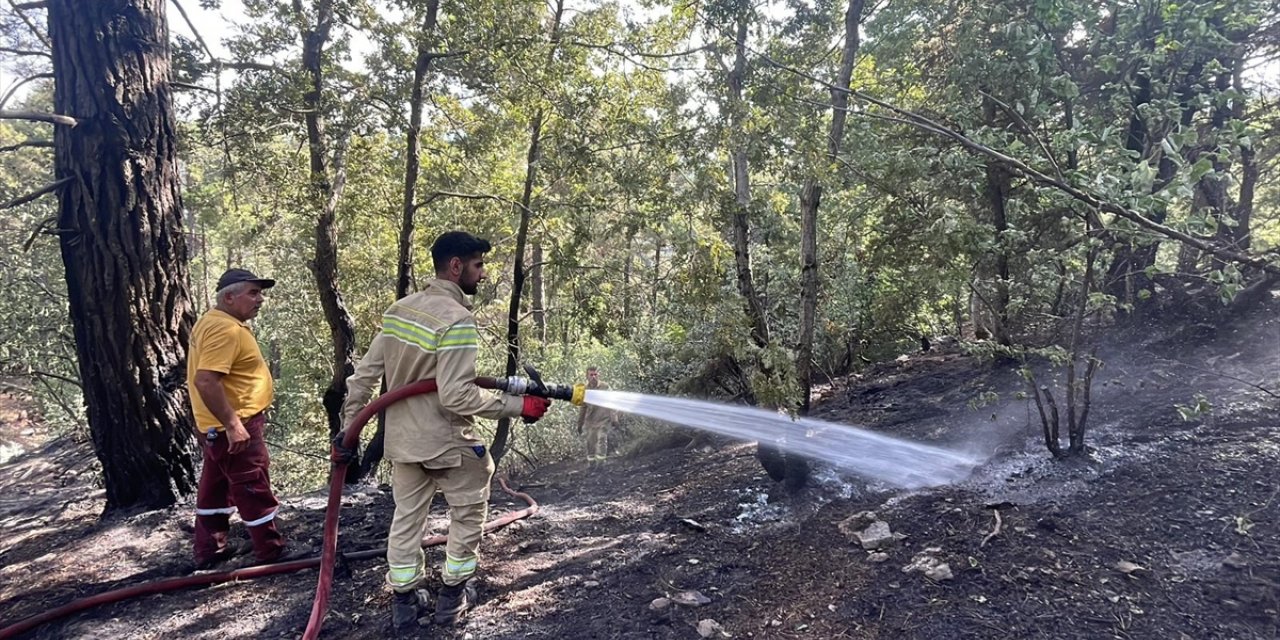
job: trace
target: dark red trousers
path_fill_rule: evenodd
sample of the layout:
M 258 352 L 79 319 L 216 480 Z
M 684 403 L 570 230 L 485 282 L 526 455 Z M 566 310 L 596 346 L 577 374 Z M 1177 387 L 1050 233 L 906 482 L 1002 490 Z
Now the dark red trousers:
M 200 563 L 211 559 L 226 549 L 230 515 L 238 512 L 251 537 L 256 558 L 261 561 L 275 560 L 283 551 L 284 541 L 274 521 L 279 502 L 272 493 L 268 471 L 270 460 L 263 434 L 265 419 L 262 413 L 242 421 L 250 437 L 248 448 L 234 455 L 228 453 L 228 439 L 225 432 L 215 432 L 215 438 L 201 437 L 203 452 L 203 467 L 197 491 L 194 550 L 195 560 Z

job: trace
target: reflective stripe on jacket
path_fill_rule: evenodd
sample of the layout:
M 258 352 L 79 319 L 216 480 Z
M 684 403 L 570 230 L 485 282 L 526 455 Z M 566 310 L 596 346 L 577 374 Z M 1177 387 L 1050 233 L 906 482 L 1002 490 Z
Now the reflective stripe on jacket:
M 475 386 L 478 334 L 474 318 L 459 286 L 451 281 L 432 279 L 423 291 L 405 297 L 391 305 L 383 315 L 382 328 L 348 381 L 348 395 L 343 407 L 344 425 L 348 424 L 368 401 L 384 374 L 388 390 L 426 379 L 436 379 L 439 389 L 437 393 L 413 396 L 392 405 L 386 410 L 385 458 L 394 462 L 422 462 L 431 460 L 457 447 L 483 444 L 474 431 L 473 417 L 495 418 L 519 416 L 524 402 L 520 397 L 495 394 Z

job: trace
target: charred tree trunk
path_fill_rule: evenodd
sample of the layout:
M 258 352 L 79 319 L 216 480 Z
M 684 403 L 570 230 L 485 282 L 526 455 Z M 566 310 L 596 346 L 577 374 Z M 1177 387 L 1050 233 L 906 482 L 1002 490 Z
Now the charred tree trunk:
M 331 179 L 325 128 L 322 112 L 323 72 L 322 57 L 335 19 L 332 0 L 318 0 L 316 4 L 316 24 L 303 29 L 301 37 L 303 47 L 302 61 L 307 80 L 307 92 L 303 95 L 307 110 L 305 116 L 309 151 L 312 204 L 318 211 L 315 229 L 315 256 L 310 265 L 317 287 L 324 316 L 330 330 L 333 350 L 330 382 L 322 397 L 331 436 L 342 428 L 341 407 L 346 395 L 346 380 L 354 371 L 352 359 L 355 341 L 354 323 L 344 304 L 338 285 L 338 256 L 335 219 L 337 206 L 345 184 L 344 156 L 346 145 L 346 136 L 339 140 L 333 159 L 333 175 Z M 353 482 L 359 479 L 360 465 L 348 465 L 347 482 Z M 293 0 L 295 15 L 301 20 L 306 18 L 300 0 Z
M 418 207 L 416 200 L 417 186 L 420 170 L 420 135 L 421 131 L 425 80 L 433 59 L 432 38 L 438 19 L 439 0 L 428 0 L 421 32 L 419 36 L 410 97 L 410 119 L 406 139 L 406 162 L 401 227 L 398 243 L 398 262 L 395 299 L 399 300 L 407 295 L 414 286 L 413 253 L 416 211 Z M 385 429 L 385 413 L 379 413 L 375 432 L 364 452 L 359 465 L 359 477 L 365 477 L 374 471 L 384 455 Z M 382 393 L 386 391 L 385 380 L 381 388 Z
M 516 375 L 520 359 L 519 323 L 521 299 L 526 273 L 525 257 L 529 228 L 533 213 L 531 207 L 533 189 L 537 182 L 537 172 L 542 153 L 542 130 L 544 123 L 544 111 L 539 107 L 530 125 L 530 142 L 526 157 L 526 174 L 520 201 L 514 208 L 519 220 L 513 263 L 513 280 L 508 312 L 507 353 L 505 376 Z M 502 418 L 498 422 L 490 451 L 496 465 L 504 455 L 511 429 L 511 418 Z M 548 63 L 553 60 L 560 38 L 560 29 L 565 7 L 564 0 L 557 0 L 549 31 L 550 48 L 548 55 Z
M 58 225 L 81 380 L 95 452 L 103 467 L 107 511 L 136 507 L 164 508 L 194 491 L 193 426 L 185 382 L 187 346 L 194 317 L 189 297 L 187 248 L 184 241 L 174 113 L 172 105 L 169 41 L 164 0 L 51 0 L 47 3 L 55 80 L 55 110 L 78 119 L 75 127 L 58 126 L 55 131 L 55 178 L 70 180 L 59 196 Z

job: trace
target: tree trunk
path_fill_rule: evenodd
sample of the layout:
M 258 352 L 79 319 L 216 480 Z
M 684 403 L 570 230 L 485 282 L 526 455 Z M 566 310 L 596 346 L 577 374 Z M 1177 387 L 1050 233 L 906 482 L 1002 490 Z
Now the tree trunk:
M 800 415 L 808 415 L 811 400 L 814 328 L 816 321 L 819 284 L 817 238 L 818 216 L 823 188 L 820 177 L 829 175 L 841 149 L 848 104 L 848 89 L 860 43 L 859 32 L 860 22 L 865 0 L 850 0 L 845 17 L 845 40 L 835 89 L 830 91 L 832 102 L 832 117 L 827 139 L 825 162 L 821 175 L 810 175 L 804 182 L 801 198 L 801 295 L 800 332 L 796 363 L 797 375 L 801 393 Z
M 1010 299 L 1009 249 L 1005 235 L 1009 228 L 1007 216 L 1007 201 L 1012 182 L 1012 175 L 1001 166 L 993 162 L 987 162 L 985 168 L 985 191 L 991 210 L 995 252 L 992 268 L 995 284 L 995 290 L 987 301 L 992 319 L 992 339 L 1001 345 L 1008 346 L 1012 344 L 1009 328 L 1008 306 Z M 984 122 L 990 127 L 996 127 L 996 103 L 991 97 L 983 96 Z
M 397 300 L 407 295 L 413 286 L 413 240 L 415 225 L 417 183 L 420 171 L 420 143 L 425 81 L 432 59 L 432 43 L 438 15 L 439 0 L 428 0 L 419 38 L 410 98 L 410 117 L 409 128 L 406 134 L 406 166 L 404 182 L 404 194 L 399 244 L 396 295 Z
M 345 184 L 344 157 L 347 139 L 345 135 L 338 141 L 333 160 L 333 175 L 331 180 L 321 100 L 324 80 L 322 58 L 335 17 L 332 0 L 316 0 L 316 25 L 302 29 L 302 62 L 309 83 L 303 100 L 307 110 L 305 116 L 309 150 L 312 203 L 318 212 L 315 229 L 315 257 L 310 265 L 318 290 L 322 309 L 331 334 L 332 350 L 331 380 L 322 397 L 331 436 L 342 428 L 341 407 L 346 395 L 346 380 L 354 371 L 352 359 L 355 341 L 354 323 L 344 304 L 338 285 L 337 241 L 335 220 L 337 206 Z M 348 465 L 347 482 L 353 482 L 359 478 L 360 465 Z M 295 15 L 301 20 L 305 17 L 300 0 L 293 0 Z
M 529 277 L 531 292 L 531 300 L 532 316 L 536 333 L 541 344 L 546 344 L 545 284 L 542 265 L 544 261 L 543 246 L 540 241 L 534 241 L 531 254 L 531 265 L 529 271 Z
M 1137 292 L 1151 289 L 1152 282 L 1146 270 L 1154 264 L 1159 246 L 1159 239 L 1133 238 L 1128 245 L 1118 250 L 1113 258 L 1105 279 L 1105 292 L 1137 308 L 1143 303 Z M 1126 145 L 1126 149 L 1145 159 L 1149 154 L 1149 149 L 1161 143 L 1159 139 L 1152 140 L 1151 132 L 1142 114 L 1143 108 L 1153 100 L 1152 79 L 1145 73 L 1138 78 L 1137 89 L 1131 102 L 1132 106 Z M 1181 107 L 1181 125 L 1184 129 L 1190 126 L 1198 109 L 1195 105 L 1196 88 L 1203 65 L 1197 62 L 1185 75 L 1177 91 Z M 1164 188 L 1177 174 L 1177 163 L 1166 154 L 1161 156 L 1152 190 L 1152 194 Z M 1156 34 L 1164 27 L 1158 9 L 1153 12 L 1152 23 L 1148 28 L 1144 47 L 1149 51 L 1154 51 Z M 1164 205 L 1154 205 L 1149 218 L 1154 222 L 1163 224 L 1168 214 Z M 1155 299 L 1153 295 L 1148 301 L 1154 303 Z
M 414 286 L 413 254 L 416 211 L 418 207 L 416 200 L 417 186 L 420 170 L 420 136 L 422 124 L 425 79 L 434 58 L 432 47 L 433 37 L 437 22 L 439 0 L 428 0 L 418 43 L 411 90 L 409 127 L 406 136 L 406 165 L 404 183 L 401 228 L 398 243 L 398 262 L 395 299 L 399 300 L 407 295 Z M 359 477 L 365 477 L 375 470 L 384 455 L 385 429 L 385 413 L 380 412 L 374 434 L 360 461 L 359 468 Z M 381 392 L 386 392 L 385 379 L 381 386 Z
M 84 397 L 95 452 L 103 466 L 107 511 L 136 507 L 165 508 L 194 491 L 193 426 L 185 382 L 187 346 L 194 317 L 189 297 L 187 250 L 184 240 L 174 112 L 172 107 L 169 41 L 164 0 L 50 0 L 48 4 L 55 82 L 55 111 L 78 119 L 78 126 L 55 128 L 55 177 L 73 179 L 58 197 L 58 228 Z
M 544 121 L 544 112 L 540 107 L 535 114 L 530 126 L 530 141 L 526 158 L 526 173 L 520 202 L 514 208 L 520 220 L 516 240 L 516 246 L 513 258 L 513 280 L 508 312 L 507 351 L 505 376 L 516 375 L 520 357 L 519 322 L 521 297 L 526 274 L 525 253 L 528 240 L 528 232 L 532 216 L 531 206 L 533 189 L 537 181 L 537 170 L 541 157 L 542 129 Z M 499 462 L 505 453 L 511 429 L 511 418 L 500 418 L 490 450 L 495 463 Z M 557 0 L 549 31 L 549 43 L 548 64 L 553 60 L 560 37 L 560 28 L 565 6 L 564 0 Z
M 638 227 L 632 225 L 628 225 L 623 273 L 622 304 L 622 311 L 621 324 L 619 328 L 621 335 L 625 338 L 630 338 L 633 333 L 632 320 L 633 310 L 632 301 L 635 254 L 634 250 Z
M 1251 245 L 1251 224 L 1256 186 L 1259 178 L 1259 168 L 1257 164 L 1255 143 L 1250 145 L 1241 147 L 1239 152 L 1242 171 L 1237 201 L 1234 213 L 1236 222 L 1233 249 L 1242 252 L 1247 252 Z M 1244 65 L 1243 61 L 1237 56 L 1233 70 L 1233 85 L 1236 95 L 1233 101 L 1233 118 L 1242 121 L 1247 117 L 1245 111 L 1246 95 L 1242 74 Z
M 746 42 L 748 27 L 747 17 L 743 15 L 737 18 L 734 65 L 728 76 L 729 94 L 729 112 L 731 132 L 731 165 L 733 188 L 732 231 L 738 287 L 744 299 L 745 311 L 752 328 L 751 336 L 756 345 L 763 348 L 768 345 L 770 338 L 764 306 L 757 292 L 752 274 L 750 256 L 750 220 L 751 200 L 748 155 L 749 138 L 744 123 L 747 109 L 743 98 L 744 80 L 746 69 Z

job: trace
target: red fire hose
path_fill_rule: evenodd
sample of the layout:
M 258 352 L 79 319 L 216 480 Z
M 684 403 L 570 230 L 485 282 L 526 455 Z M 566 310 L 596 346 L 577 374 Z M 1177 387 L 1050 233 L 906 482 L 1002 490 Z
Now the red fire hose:
M 248 580 L 272 575 L 288 573 L 319 566 L 320 572 L 312 614 L 303 638 L 316 639 L 327 609 L 328 599 L 332 584 L 332 573 L 337 557 L 337 528 L 346 463 L 335 463 L 331 472 L 330 492 L 325 521 L 322 556 L 277 564 L 252 567 L 237 570 L 169 578 L 135 585 L 87 597 L 24 619 L 0 629 L 0 640 L 14 638 L 41 625 L 87 609 L 144 595 L 215 584 L 236 580 Z M 391 404 L 406 397 L 436 391 L 435 380 L 425 380 L 405 386 L 381 396 L 360 412 L 345 433 L 344 446 L 354 448 L 359 438 L 360 431 L 370 418 Z M 539 507 L 535 500 L 527 494 L 511 490 L 503 478 L 498 478 L 504 491 L 527 502 L 527 507 L 486 523 L 484 530 L 489 532 L 536 513 Z M 373 549 L 343 555 L 350 560 L 373 558 L 385 555 L 385 549 Z M 448 538 L 443 535 L 423 537 L 423 547 L 444 544 Z M 494 388 L 497 382 L 492 378 L 476 378 L 476 385 L 485 388 Z

